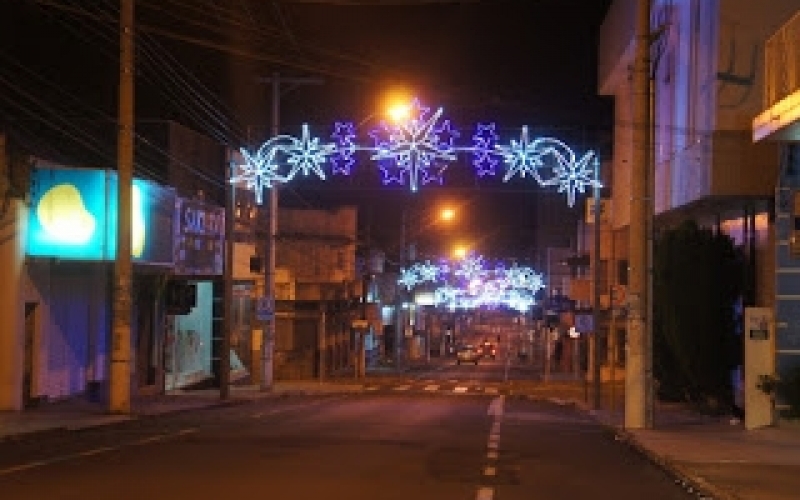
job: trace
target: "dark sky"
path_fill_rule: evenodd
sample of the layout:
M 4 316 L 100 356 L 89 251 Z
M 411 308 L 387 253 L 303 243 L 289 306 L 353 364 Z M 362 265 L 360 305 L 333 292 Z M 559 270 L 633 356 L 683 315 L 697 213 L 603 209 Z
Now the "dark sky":
M 477 122 L 495 121 L 505 138 L 518 137 L 520 125 L 527 124 L 536 132 L 553 134 L 581 150 L 607 148 L 611 121 L 611 103 L 596 97 L 596 34 L 610 0 L 490 0 L 461 3 L 431 3 L 415 6 L 355 6 L 332 2 L 242 0 L 137 0 L 137 120 L 175 119 L 233 147 L 260 141 L 269 132 L 271 109 L 268 86 L 257 79 L 278 71 L 282 76 L 320 79 L 315 85 L 283 86 L 280 114 L 281 132 L 297 134 L 303 121 L 326 133 L 336 119 L 363 120 L 376 113 L 386 89 L 403 86 L 432 106 L 441 106 L 466 138 Z M 119 0 L 3 0 L 0 4 L 0 125 L 27 136 L 31 143 L 88 158 L 115 158 L 112 130 L 117 98 L 117 15 Z M 298 182 L 289 187 L 282 198 L 286 204 L 310 206 L 357 203 L 375 238 L 391 240 L 399 222 L 392 219 L 409 204 L 422 212 L 445 197 L 469 207 L 470 232 L 495 252 L 526 252 L 539 245 L 533 220 L 543 198 L 554 198 L 529 182 L 505 184 L 475 179 L 466 160 L 448 168 L 450 183 L 411 197 L 406 190 L 380 188 L 371 177 L 324 183 Z

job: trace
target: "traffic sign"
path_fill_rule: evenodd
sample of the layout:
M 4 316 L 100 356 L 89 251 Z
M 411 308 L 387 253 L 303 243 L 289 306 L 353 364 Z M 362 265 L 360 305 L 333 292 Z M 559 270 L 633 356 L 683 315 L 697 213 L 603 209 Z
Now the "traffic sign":
M 589 333 L 594 331 L 593 322 L 593 314 L 575 314 L 575 329 L 580 333 Z
M 259 297 L 256 301 L 256 318 L 260 321 L 264 321 L 271 320 L 274 316 L 274 311 L 273 307 L 272 302 L 269 297 L 263 296 L 265 297 Z

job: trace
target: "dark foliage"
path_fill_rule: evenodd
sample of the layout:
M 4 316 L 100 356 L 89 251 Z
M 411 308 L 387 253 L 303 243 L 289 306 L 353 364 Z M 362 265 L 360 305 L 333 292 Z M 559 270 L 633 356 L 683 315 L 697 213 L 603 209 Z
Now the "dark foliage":
M 659 397 L 669 400 L 682 400 L 702 404 L 710 402 L 730 408 L 733 398 L 730 373 L 741 361 L 741 340 L 736 331 L 734 306 L 742 292 L 743 260 L 740 252 L 729 237 L 697 226 L 693 221 L 687 221 L 676 229 L 665 231 L 658 240 L 654 249 L 654 294 L 653 351 L 654 375 L 658 381 Z

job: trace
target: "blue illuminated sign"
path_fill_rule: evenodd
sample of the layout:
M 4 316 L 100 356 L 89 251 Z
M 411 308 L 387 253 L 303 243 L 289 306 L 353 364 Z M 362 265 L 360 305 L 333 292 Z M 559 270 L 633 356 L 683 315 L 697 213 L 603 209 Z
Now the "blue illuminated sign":
M 83 260 L 114 260 L 116 255 L 117 213 L 117 172 L 110 171 L 58 168 L 36 168 L 33 174 L 33 186 L 29 216 L 27 247 L 27 256 Z M 168 264 L 172 262 L 172 241 L 171 222 L 174 199 L 173 191 L 140 179 L 134 179 L 132 193 L 132 221 L 131 256 L 136 261 Z

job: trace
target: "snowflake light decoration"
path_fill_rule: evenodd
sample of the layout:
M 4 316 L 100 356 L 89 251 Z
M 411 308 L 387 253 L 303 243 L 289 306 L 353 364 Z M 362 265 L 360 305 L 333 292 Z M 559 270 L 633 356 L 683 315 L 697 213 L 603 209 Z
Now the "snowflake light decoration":
M 484 260 L 482 256 L 474 256 L 470 255 L 462 259 L 455 271 L 455 274 L 464 278 L 467 280 L 472 280 L 477 278 L 481 278 L 486 274 Z
M 502 181 L 507 182 L 517 176 L 522 179 L 529 177 L 542 186 L 556 186 L 559 193 L 565 193 L 569 207 L 574 206 L 577 197 L 591 187 L 602 188 L 597 172 L 599 163 L 595 153 L 590 151 L 579 158 L 565 143 L 550 137 L 530 138 L 528 126 L 523 126 L 518 139 L 513 139 L 507 144 L 500 144 L 494 123 L 479 123 L 472 138 L 472 146 L 457 146 L 455 142 L 459 134 L 443 116 L 443 108 L 432 112 L 415 98 L 410 107 L 409 118 L 398 122 L 383 122 L 371 132 L 372 146 L 358 144 L 355 125 L 349 122 L 336 122 L 330 143 L 322 143 L 320 139 L 311 137 L 308 125 L 303 124 L 301 138 L 283 135 L 269 139 L 254 153 L 241 149 L 246 164 L 236 165 L 230 183 L 244 182 L 247 188 L 254 191 L 257 203 L 262 204 L 264 189 L 272 188 L 275 184 L 288 182 L 298 175 L 313 175 L 326 180 L 325 164 L 330 161 L 332 174 L 352 174 L 358 151 L 366 151 L 381 170 L 383 184 L 396 183 L 406 185 L 415 193 L 423 185 L 443 182 L 444 172 L 460 153 L 471 153 L 476 174 L 480 177 L 496 175 L 499 163 L 506 165 Z
M 574 206 L 577 193 L 583 194 L 587 187 L 598 188 L 602 187 L 600 181 L 594 178 L 594 173 L 597 169 L 599 160 L 593 152 L 588 152 L 578 161 L 573 157 L 567 160 L 559 155 L 559 163 L 555 170 L 556 175 L 555 179 L 549 182 L 550 185 L 557 185 L 559 193 L 565 192 L 567 196 L 567 202 L 570 207 Z
M 428 117 L 429 108 L 422 106 L 416 98 L 411 105 L 410 118 L 395 124 L 380 123 L 380 127 L 370 133 L 375 145 L 371 159 L 378 162 L 384 176 L 384 184 L 393 183 L 408 184 L 411 190 L 416 192 L 419 186 L 433 182 L 442 182 L 442 176 L 448 162 L 456 160 L 456 149 L 453 143 L 459 134 L 451 126 L 449 120 L 439 121 L 443 113 L 442 107 Z
M 414 264 L 410 268 L 401 270 L 398 283 L 410 289 L 425 282 L 439 283 L 434 290 L 434 304 L 451 309 L 473 309 L 479 307 L 506 307 L 521 311 L 528 310 L 536 301 L 535 294 L 545 286 L 543 277 L 530 268 L 514 264 L 508 268 L 500 264 L 489 270 L 482 256 L 473 255 L 461 260 L 455 265 L 446 263 L 434 264 L 429 261 Z
M 323 166 L 331 155 L 337 150 L 336 143 L 321 143 L 319 138 L 312 138 L 307 124 L 303 124 L 300 138 L 287 135 L 280 135 L 272 138 L 262 144 L 254 154 L 250 154 L 245 148 L 239 149 L 245 160 L 245 164 L 236 166 L 238 171 L 231 176 L 230 183 L 245 182 L 246 187 L 254 191 L 256 203 L 260 205 L 263 201 L 263 188 L 272 188 L 274 184 L 290 182 L 297 174 L 309 175 L 313 173 L 323 180 L 326 178 Z M 280 169 L 289 169 L 284 175 L 280 173 Z
M 327 161 L 327 157 L 331 155 L 336 149 L 336 144 L 321 144 L 319 138 L 311 138 L 308 125 L 303 123 L 302 128 L 302 134 L 300 139 L 290 138 L 291 144 L 285 147 L 285 151 L 288 155 L 287 162 L 291 167 L 291 169 L 287 176 L 287 180 L 290 180 L 300 173 L 308 175 L 312 172 L 322 179 L 326 178 L 322 166 Z

